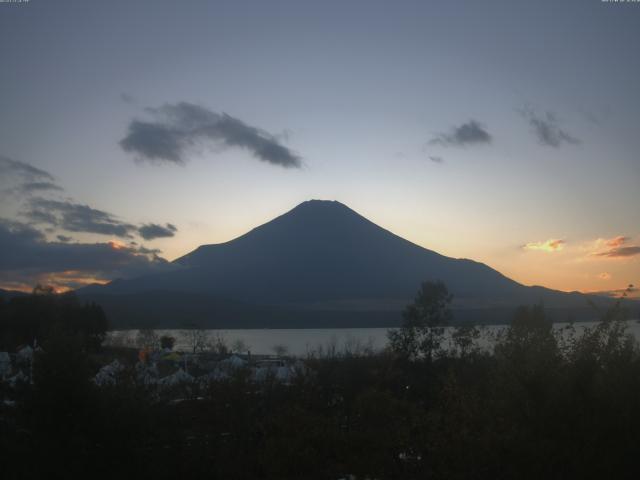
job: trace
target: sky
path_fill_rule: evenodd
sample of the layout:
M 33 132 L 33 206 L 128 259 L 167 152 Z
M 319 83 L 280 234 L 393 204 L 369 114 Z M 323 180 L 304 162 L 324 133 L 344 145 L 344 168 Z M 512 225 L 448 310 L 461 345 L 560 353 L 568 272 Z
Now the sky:
M 337 199 L 383 227 L 415 243 L 448 256 L 479 260 L 522 283 L 566 290 L 614 292 L 640 282 L 640 88 L 640 3 L 593 0 L 537 1 L 213 1 L 30 1 L 0 3 L 0 287 L 28 289 L 40 281 L 63 289 L 156 271 L 200 245 L 228 241 L 310 199 Z

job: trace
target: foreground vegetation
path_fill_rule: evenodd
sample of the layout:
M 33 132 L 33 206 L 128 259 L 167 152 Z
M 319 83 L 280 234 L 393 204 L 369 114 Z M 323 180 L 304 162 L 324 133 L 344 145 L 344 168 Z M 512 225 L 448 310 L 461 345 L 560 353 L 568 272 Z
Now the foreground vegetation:
M 17 337 L 16 316 L 32 312 L 31 329 L 38 332 L 42 348 L 33 361 L 33 380 L 0 392 L 8 401 L 0 409 L 1 478 L 96 477 L 287 479 L 390 478 L 631 478 L 640 473 L 636 458 L 640 439 L 640 350 L 636 341 L 626 333 L 622 300 L 603 313 L 601 323 L 579 335 L 571 328 L 554 332 L 541 306 L 519 308 L 510 327 L 496 338 L 493 351 L 478 348 L 479 333 L 472 327 L 458 328 L 450 348 L 442 349 L 442 325 L 450 320 L 448 292 L 442 284 L 425 284 L 405 315 L 404 328 L 390 334 L 390 349 L 381 353 L 360 352 L 320 354 L 306 360 L 306 367 L 288 385 L 270 379 L 257 385 L 242 368 L 227 378 L 165 396 L 137 380 L 132 366 L 114 386 L 98 387 L 91 380 L 108 355 L 99 345 L 102 323 L 99 307 L 78 305 L 73 299 L 40 294 L 0 308 L 0 341 Z M 94 320 L 86 324 L 63 320 L 83 315 Z

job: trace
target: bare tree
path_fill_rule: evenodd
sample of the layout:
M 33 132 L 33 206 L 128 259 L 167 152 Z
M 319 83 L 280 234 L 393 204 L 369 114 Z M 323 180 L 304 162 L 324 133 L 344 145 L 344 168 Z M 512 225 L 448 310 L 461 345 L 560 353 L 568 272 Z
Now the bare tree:
M 282 344 L 277 344 L 272 347 L 272 349 L 277 356 L 283 356 L 287 355 L 288 351 L 288 347 Z
M 245 352 L 248 350 L 248 346 L 246 342 L 242 339 L 238 338 L 231 344 L 231 350 L 238 353 Z
M 217 332 L 213 340 L 209 344 L 209 349 L 218 354 L 225 354 L 229 353 L 229 348 L 223 335 Z
M 194 354 L 200 352 L 206 351 L 209 347 L 209 334 L 206 330 L 199 328 L 190 328 L 182 331 L 182 336 L 189 347 Z
M 159 345 L 159 337 L 153 329 L 146 328 L 139 330 L 136 336 L 136 345 L 140 348 L 145 348 L 156 349 Z

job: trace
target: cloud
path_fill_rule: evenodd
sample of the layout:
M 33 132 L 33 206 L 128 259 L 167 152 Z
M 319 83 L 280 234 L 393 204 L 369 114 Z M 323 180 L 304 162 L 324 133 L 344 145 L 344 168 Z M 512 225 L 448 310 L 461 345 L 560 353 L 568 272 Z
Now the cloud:
M 0 178 L 18 177 L 24 181 L 30 182 L 45 181 L 54 182 L 54 177 L 46 171 L 37 168 L 27 163 L 13 160 L 5 156 L 0 155 Z
M 595 245 L 589 254 L 590 257 L 613 258 L 626 258 L 640 255 L 640 246 L 634 245 L 626 245 L 631 239 L 625 236 L 618 236 L 608 239 L 599 239 L 595 241 Z
M 130 123 L 127 136 L 120 142 L 120 146 L 127 152 L 133 152 L 138 154 L 140 158 L 152 161 L 163 161 L 180 164 L 184 163 L 183 156 L 184 151 L 189 145 L 193 144 L 194 139 L 188 134 L 158 123 L 151 123 L 134 120 Z
M 0 193 L 7 194 L 14 198 L 22 198 L 26 195 L 29 196 L 34 193 L 53 192 L 63 191 L 63 189 L 55 183 L 54 177 L 49 173 L 33 166 L 28 163 L 14 160 L 8 157 L 0 155 L 0 185 L 4 188 Z
M 50 280 L 58 278 L 58 283 L 72 287 L 80 283 L 89 283 L 96 280 L 106 280 L 129 277 L 176 268 L 158 255 L 159 251 L 112 242 L 106 243 L 84 243 L 48 242 L 42 233 L 30 226 L 19 222 L 0 219 L 0 285 L 33 285 L 45 277 Z M 64 280 L 65 275 L 74 279 Z
M 121 220 L 111 213 L 85 205 L 59 195 L 64 189 L 56 184 L 52 175 L 27 163 L 16 161 L 4 156 L 0 156 L 0 184 L 8 184 L 9 188 L 0 193 L 9 194 L 2 202 L 12 202 L 17 206 L 18 216 L 33 225 L 42 227 L 43 231 L 54 236 L 61 242 L 65 243 L 73 240 L 59 231 L 99 234 L 122 238 L 132 238 L 136 233 L 146 240 L 162 237 L 173 237 L 178 229 L 168 222 L 165 226 L 151 223 L 138 226 Z
M 552 112 L 547 111 L 543 116 L 538 115 L 534 110 L 529 107 L 525 107 L 518 112 L 528 121 L 533 132 L 541 144 L 556 148 L 560 147 L 564 144 L 581 144 L 580 140 L 574 137 L 560 127 L 556 115 Z
M 629 246 L 625 247 L 618 247 L 602 252 L 592 253 L 593 256 L 603 257 L 618 258 L 631 257 L 640 254 L 640 246 Z
M 192 148 L 203 143 L 210 142 L 226 147 L 234 147 L 248 150 L 258 160 L 288 168 L 301 168 L 301 158 L 286 147 L 281 144 L 277 137 L 258 128 L 246 124 L 240 120 L 225 113 L 221 114 L 191 103 L 181 102 L 176 104 L 166 104 L 157 108 L 147 108 L 146 112 L 152 117 L 152 121 L 132 120 L 129 125 L 127 135 L 120 142 L 120 146 L 126 151 L 136 154 L 140 159 L 152 162 L 184 164 L 187 153 Z
M 58 218 L 54 214 L 44 210 L 38 209 L 32 209 L 24 212 L 23 216 L 29 219 L 31 223 L 44 225 L 57 226 L 59 222 Z
M 549 239 L 542 242 L 532 242 L 525 244 L 522 248 L 525 250 L 538 251 L 542 251 L 551 253 L 559 251 L 563 249 L 566 243 L 565 239 Z
M 137 231 L 135 226 L 121 221 L 111 214 L 107 212 L 69 201 L 54 200 L 37 197 L 30 201 L 30 210 L 24 214 L 31 221 L 38 224 L 47 224 L 61 228 L 68 231 L 92 233 L 127 238 L 131 238 L 131 233 Z
M 21 185 L 21 190 L 27 193 L 46 191 L 63 191 L 62 187 L 59 186 L 52 182 L 28 182 Z
M 481 123 L 471 120 L 459 126 L 453 127 L 449 133 L 441 133 L 429 141 L 429 145 L 452 146 L 459 146 L 464 147 L 470 145 L 487 144 L 492 142 L 492 137 Z
M 442 164 L 444 161 L 444 160 L 441 156 L 437 156 L 429 155 L 428 158 L 431 161 L 438 164 Z
M 166 226 L 150 223 L 151 224 L 146 224 L 139 227 L 138 231 L 141 237 L 146 240 L 151 240 L 157 238 L 173 237 L 178 229 L 173 225 L 167 222 Z
M 605 241 L 605 245 L 612 248 L 619 247 L 626 243 L 630 240 L 629 237 L 622 236 L 618 236 L 610 239 L 606 240 Z
M 135 105 L 136 103 L 136 99 L 131 95 L 124 92 L 120 94 L 120 99 L 123 103 L 131 105 Z
M 611 279 L 612 277 L 613 276 L 609 273 L 607 272 L 603 272 L 598 275 L 598 276 L 601 280 L 605 280 L 607 281 Z

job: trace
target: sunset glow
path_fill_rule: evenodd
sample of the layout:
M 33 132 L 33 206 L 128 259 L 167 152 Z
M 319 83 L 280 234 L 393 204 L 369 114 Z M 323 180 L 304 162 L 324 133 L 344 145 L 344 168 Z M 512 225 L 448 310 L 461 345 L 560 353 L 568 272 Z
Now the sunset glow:
M 124 243 L 116 240 L 112 240 L 108 242 L 108 243 L 111 248 L 115 250 L 121 250 L 127 247 L 126 246 Z
M 527 243 L 523 248 L 526 250 L 534 250 L 549 252 L 554 252 L 559 251 L 563 249 L 565 244 L 565 240 L 557 239 L 550 239 L 543 242 L 535 242 Z

